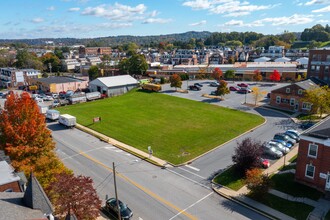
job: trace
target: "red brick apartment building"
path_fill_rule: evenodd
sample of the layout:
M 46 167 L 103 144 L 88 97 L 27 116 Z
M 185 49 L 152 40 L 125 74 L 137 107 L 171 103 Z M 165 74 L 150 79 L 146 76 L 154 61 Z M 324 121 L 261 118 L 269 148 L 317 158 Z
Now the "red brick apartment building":
M 271 91 L 270 98 L 270 105 L 276 108 L 277 108 L 294 112 L 295 111 L 305 112 L 309 112 L 311 109 L 311 104 L 306 102 L 302 101 L 303 95 L 305 90 L 307 90 L 317 86 L 315 83 L 310 80 L 306 80 L 285 86 L 275 90 Z
M 330 48 L 324 48 L 322 49 L 314 49 L 309 51 L 309 57 L 307 73 L 307 77 L 309 78 L 314 77 L 318 79 L 322 80 L 329 85 L 330 85 Z
M 296 181 L 317 189 L 318 190 L 325 193 L 327 198 L 330 198 L 330 116 L 311 128 L 307 130 L 301 135 L 301 139 L 299 143 L 299 148 L 297 160 L 296 172 L 295 177 Z
M 110 55 L 112 51 L 110 47 L 85 47 L 81 46 L 79 49 L 79 55 L 83 57 L 88 56 L 107 55 Z

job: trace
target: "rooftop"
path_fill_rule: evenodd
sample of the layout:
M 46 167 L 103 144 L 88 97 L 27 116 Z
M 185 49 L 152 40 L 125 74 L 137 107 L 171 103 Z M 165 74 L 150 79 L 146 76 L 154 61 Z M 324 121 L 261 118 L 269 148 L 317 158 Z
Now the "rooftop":
M 85 81 L 77 78 L 69 77 L 49 77 L 47 78 L 40 78 L 37 80 L 44 83 L 48 83 L 50 84 L 52 83 L 59 84 L 73 82 L 80 82 Z
M 15 182 L 20 180 L 20 177 L 15 174 L 14 172 L 14 168 L 9 165 L 6 161 L 0 161 L 0 185 L 9 184 L 7 183 Z
M 325 119 L 320 123 L 308 130 L 303 135 L 307 136 L 314 137 L 325 140 L 330 139 L 330 117 L 328 117 Z

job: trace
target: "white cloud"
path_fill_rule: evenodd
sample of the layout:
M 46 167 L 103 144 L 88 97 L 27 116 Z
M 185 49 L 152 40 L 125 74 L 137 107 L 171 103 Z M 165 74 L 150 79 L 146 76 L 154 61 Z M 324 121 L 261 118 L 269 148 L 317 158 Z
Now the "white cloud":
M 46 9 L 49 11 L 54 11 L 55 9 L 55 7 L 53 6 L 51 6 Z
M 76 8 L 72 8 L 68 9 L 69 12 L 73 12 L 78 11 L 81 9 L 78 7 L 74 7 Z
M 249 12 L 234 12 L 224 15 L 224 17 L 238 17 L 248 15 L 252 13 Z
M 313 16 L 309 15 L 295 14 L 289 17 L 284 17 L 286 16 L 281 17 L 267 18 L 260 20 L 263 22 L 268 22 L 272 24 L 273 26 L 286 25 L 295 25 L 311 23 L 313 20 L 314 22 Z
M 211 13 L 217 14 L 236 13 L 234 14 L 241 13 L 246 13 L 250 14 L 252 12 L 256 11 L 269 9 L 275 7 L 271 5 L 259 5 L 261 6 L 253 5 L 243 5 L 238 1 L 233 1 L 227 4 L 219 5 L 211 9 L 210 10 Z
M 188 25 L 191 26 L 199 26 L 203 25 L 207 23 L 206 20 L 202 20 L 202 21 L 190 24 Z
M 114 29 L 125 28 L 133 26 L 133 24 L 131 23 L 105 23 L 97 25 L 99 28 L 109 28 Z
M 159 12 L 155 10 L 151 12 L 150 16 L 153 17 L 157 16 L 159 13 Z
M 162 24 L 171 22 L 173 20 L 169 19 L 153 18 L 147 18 L 149 19 L 145 19 L 142 23 L 144 24 L 157 23 L 158 23 Z
M 317 23 L 329 23 L 330 21 L 330 20 L 318 20 Z
M 306 6 L 318 4 L 330 4 L 330 0 L 312 0 L 305 3 Z
M 107 18 L 113 20 L 126 20 L 143 19 L 138 15 L 143 15 L 146 10 L 146 6 L 144 4 L 140 4 L 134 7 L 129 6 L 120 4 L 118 3 L 114 3 L 116 4 L 108 6 L 106 5 L 101 5 L 94 7 L 88 7 L 84 9 L 81 14 L 84 15 L 94 16 Z
M 233 26 L 240 27 L 258 27 L 263 26 L 265 25 L 261 22 L 263 21 L 256 21 L 249 23 L 245 23 L 241 20 L 231 20 L 221 25 L 218 26 L 223 27 Z
M 35 18 L 31 20 L 31 22 L 36 23 L 40 23 L 44 22 L 44 19 L 42 18 Z
M 330 5 L 328 6 L 327 6 L 323 8 L 315 10 L 312 10 L 313 13 L 319 13 L 330 12 Z
M 190 1 L 186 1 L 181 5 L 190 7 L 194 10 L 199 10 L 206 9 L 210 8 L 211 4 L 208 0 L 194 0 Z

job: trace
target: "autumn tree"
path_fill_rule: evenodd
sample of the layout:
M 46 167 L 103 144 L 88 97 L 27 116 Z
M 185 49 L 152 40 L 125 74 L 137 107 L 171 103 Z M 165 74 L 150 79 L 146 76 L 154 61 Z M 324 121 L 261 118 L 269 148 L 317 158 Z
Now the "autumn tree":
M 216 95 L 220 96 L 224 96 L 225 94 L 229 94 L 230 92 L 229 88 L 227 87 L 228 83 L 224 80 L 220 80 L 219 85 L 217 88 L 216 93 Z
M 256 167 L 260 164 L 259 161 L 260 156 L 261 158 L 262 152 L 262 146 L 261 142 L 256 141 L 251 139 L 252 138 L 245 138 L 242 142 L 238 142 L 236 147 L 234 150 L 234 155 L 232 156 L 232 160 L 234 164 L 236 171 L 237 171 L 243 175 L 245 174 L 246 170 Z
M 247 186 L 247 188 L 251 191 L 251 195 L 254 197 L 259 198 L 263 197 L 268 191 L 271 185 L 271 181 L 268 175 L 263 174 L 261 169 L 257 168 L 253 168 L 246 171 L 245 178 L 245 182 Z
M 329 87 L 325 86 L 321 87 L 316 86 L 310 89 L 306 90 L 305 90 L 304 94 L 303 101 L 310 104 L 311 106 L 311 112 L 314 113 L 319 113 L 320 118 L 325 113 L 330 113 L 330 91 Z
M 61 70 L 61 62 L 59 58 L 53 53 L 47 53 L 40 57 L 40 59 L 44 65 L 44 70 L 48 70 L 50 72 L 56 72 Z
M 60 216 L 66 216 L 69 212 L 74 214 L 78 219 L 91 220 L 96 219 L 99 215 L 99 211 L 101 207 L 101 202 L 93 185 L 93 181 L 90 177 L 80 176 L 82 175 L 76 176 L 72 174 L 65 173 L 61 173 L 56 175 L 56 180 L 51 183 L 46 189 L 47 194 L 55 207 L 55 213 Z
M 177 90 L 177 88 L 181 88 L 182 84 L 182 82 L 181 77 L 177 74 L 172 74 L 174 75 L 170 76 L 169 82 L 170 80 L 170 87 L 175 87 Z
M 257 104 L 257 102 L 268 93 L 265 91 L 260 90 L 259 87 L 253 87 L 252 89 L 252 93 L 255 103 L 256 106 Z
M 20 96 L 12 93 L 8 96 L 3 110 L 0 114 L 0 149 L 5 151 L 7 155 L 11 158 L 12 166 L 16 169 L 24 172 L 27 177 L 32 170 L 33 172 L 42 186 L 47 186 L 48 183 L 54 180 L 54 174 L 62 172 L 69 172 L 57 157 L 54 151 L 55 144 L 52 140 L 50 130 L 47 129 L 44 116 L 40 114 L 36 103 L 27 92 L 23 92 Z
M 276 82 L 280 81 L 281 77 L 280 72 L 279 74 L 278 70 L 275 69 L 271 75 L 270 76 L 270 80 Z
M 212 78 L 213 78 L 218 81 L 220 81 L 223 75 L 223 73 L 221 69 L 217 67 L 218 68 L 215 68 L 212 72 L 212 76 L 211 74 Z
M 260 69 L 259 71 L 258 69 L 254 71 L 253 79 L 258 82 L 262 81 L 262 77 L 263 78 L 261 74 Z

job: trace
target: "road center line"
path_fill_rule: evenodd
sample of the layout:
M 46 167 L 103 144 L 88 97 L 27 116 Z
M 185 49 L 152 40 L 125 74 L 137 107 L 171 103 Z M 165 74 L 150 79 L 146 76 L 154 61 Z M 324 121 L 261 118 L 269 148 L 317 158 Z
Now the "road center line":
M 194 203 L 186 208 L 187 209 L 182 210 L 182 212 L 186 211 L 190 208 L 194 206 L 202 201 L 214 193 L 215 192 L 212 192 L 210 193 Z M 173 217 L 168 220 L 170 220 L 174 219 L 176 217 L 181 214 L 180 212 L 174 216 Z
M 198 177 L 206 180 L 207 178 L 204 177 L 190 171 L 180 167 L 177 167 L 180 169 L 184 171 L 194 175 Z
M 120 173 L 117 173 L 116 171 L 116 176 L 119 177 L 135 186 L 150 196 L 161 202 L 166 205 L 174 209 L 180 213 L 181 215 L 181 213 L 186 216 L 190 219 L 195 220 L 199 219 L 198 218 L 190 214 L 179 208 L 173 204 L 156 194 L 148 189 L 137 183 L 125 176 Z M 112 168 L 111 168 L 99 161 L 86 154 L 83 152 L 81 152 L 80 155 L 81 155 L 92 161 L 97 164 L 103 167 L 111 172 L 113 172 Z
M 199 169 L 189 165 L 186 165 L 184 166 L 194 170 L 198 172 L 199 171 L 201 170 Z

